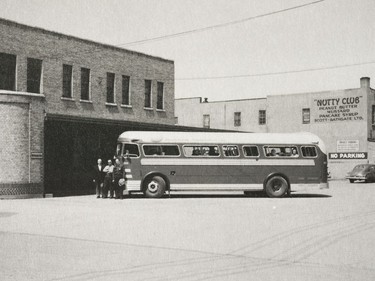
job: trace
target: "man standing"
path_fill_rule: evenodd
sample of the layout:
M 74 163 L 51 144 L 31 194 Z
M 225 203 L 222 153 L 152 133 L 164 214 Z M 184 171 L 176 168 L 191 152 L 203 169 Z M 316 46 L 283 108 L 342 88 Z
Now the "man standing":
M 124 166 L 123 166 L 118 158 L 116 158 L 115 163 L 115 165 L 113 171 L 113 182 L 115 193 L 115 198 L 118 199 L 123 199 L 123 189 L 122 185 L 118 184 L 120 179 L 125 177 L 124 172 Z
M 95 185 L 96 189 L 96 194 L 97 198 L 100 198 L 100 196 L 103 196 L 103 187 L 104 177 L 105 175 L 103 171 L 104 166 L 102 164 L 102 160 L 99 158 L 97 161 L 97 165 L 94 166 L 94 172 L 93 181 Z
M 108 160 L 108 164 L 103 170 L 104 174 L 105 173 L 103 190 L 103 194 L 102 198 L 107 198 L 108 194 L 108 191 L 110 191 L 110 198 L 113 198 L 113 183 L 112 185 L 113 177 L 113 171 L 114 167 L 112 163 L 112 160 Z

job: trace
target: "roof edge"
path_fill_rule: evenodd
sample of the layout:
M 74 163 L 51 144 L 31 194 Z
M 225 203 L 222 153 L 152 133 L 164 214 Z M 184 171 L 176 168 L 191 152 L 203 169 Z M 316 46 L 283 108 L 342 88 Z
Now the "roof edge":
M 32 26 L 10 20 L 0 17 L 0 24 L 31 30 L 33 31 L 60 37 L 80 41 L 84 43 L 96 45 L 106 48 L 135 55 L 138 55 L 167 62 L 175 64 L 173 60 L 167 59 L 161 57 L 149 55 L 144 53 L 130 50 L 112 45 L 99 42 L 74 36 L 61 33 L 49 30 L 39 27 Z

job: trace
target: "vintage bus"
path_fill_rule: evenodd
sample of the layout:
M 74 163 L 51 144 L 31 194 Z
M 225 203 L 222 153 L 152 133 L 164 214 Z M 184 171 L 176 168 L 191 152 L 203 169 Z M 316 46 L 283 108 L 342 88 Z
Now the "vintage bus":
M 150 131 L 127 131 L 119 135 L 116 156 L 122 159 L 125 166 L 128 193 L 143 192 L 146 197 L 160 198 L 167 192 L 188 191 L 242 191 L 246 194 L 253 191 L 263 191 L 270 197 L 282 197 L 291 192 L 315 188 L 328 188 L 327 173 L 327 156 L 324 144 L 320 138 L 310 133 L 292 133 L 284 134 L 262 133 L 212 132 L 172 132 Z

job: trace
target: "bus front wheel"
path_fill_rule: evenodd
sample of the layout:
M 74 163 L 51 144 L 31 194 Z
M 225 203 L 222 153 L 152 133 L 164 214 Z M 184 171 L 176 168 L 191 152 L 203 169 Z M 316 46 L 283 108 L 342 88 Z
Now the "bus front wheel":
M 287 193 L 288 189 L 288 183 L 286 179 L 284 177 L 280 176 L 272 176 L 272 177 L 268 179 L 265 185 L 265 189 L 266 193 L 269 197 L 275 198 L 279 198 L 284 196 Z
M 151 198 L 158 198 L 162 197 L 165 191 L 166 187 L 166 183 L 164 179 L 162 177 L 158 176 L 154 176 L 147 178 L 144 183 L 144 193 L 146 197 Z

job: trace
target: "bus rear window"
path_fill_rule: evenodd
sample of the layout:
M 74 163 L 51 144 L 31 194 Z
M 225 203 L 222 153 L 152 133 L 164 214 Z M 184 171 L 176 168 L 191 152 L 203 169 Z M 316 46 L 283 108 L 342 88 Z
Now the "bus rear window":
M 316 147 L 312 146 L 304 146 L 306 147 L 301 147 L 302 153 L 303 156 L 306 157 L 316 157 L 317 155 Z
M 143 148 L 144 154 L 147 156 L 179 156 L 180 154 L 179 149 L 177 145 L 144 145 Z
M 128 157 L 139 157 L 139 152 L 138 145 L 134 144 L 130 144 L 126 143 L 125 145 L 124 143 L 124 147 L 123 154 L 127 155 L 126 154 L 130 156 Z
M 206 145 L 202 146 L 184 146 L 183 148 L 185 156 L 189 157 L 202 156 L 208 157 L 211 156 L 218 156 L 220 155 L 218 146 L 215 146 Z
M 259 155 L 259 151 L 257 146 L 243 146 L 243 152 L 245 157 L 258 157 Z

